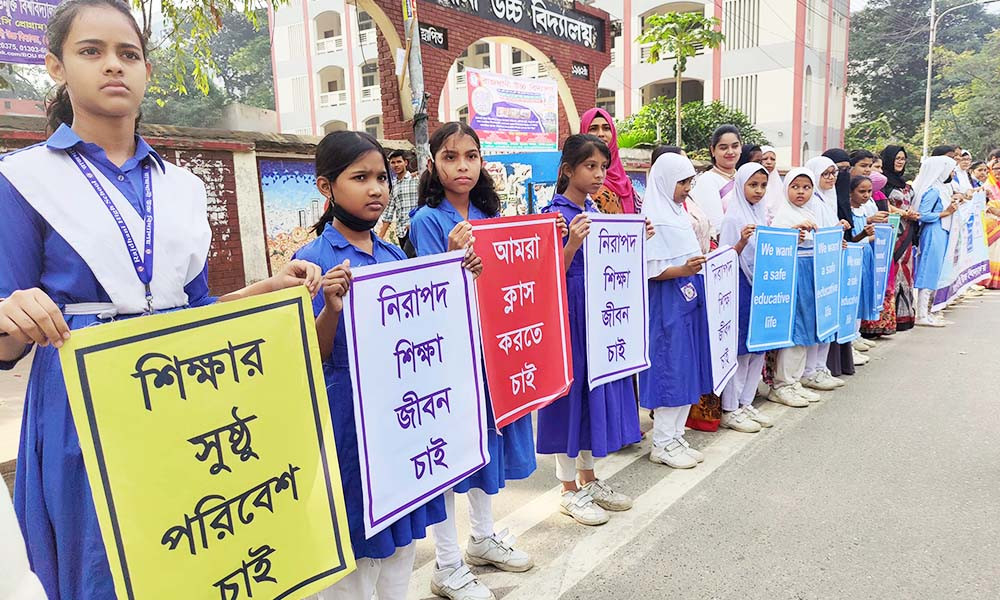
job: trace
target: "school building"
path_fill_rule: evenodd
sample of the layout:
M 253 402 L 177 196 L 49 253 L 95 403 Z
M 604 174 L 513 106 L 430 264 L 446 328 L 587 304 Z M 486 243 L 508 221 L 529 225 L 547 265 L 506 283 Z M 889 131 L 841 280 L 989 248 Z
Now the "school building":
M 581 112 L 597 104 L 619 119 L 627 118 L 656 96 L 674 97 L 673 60 L 647 64 L 649 46 L 635 42 L 650 15 L 671 12 L 698 12 L 719 18 L 727 40 L 720 50 L 701 50 L 688 64 L 682 84 L 682 100 L 721 101 L 746 113 L 776 147 L 781 165 L 798 164 L 841 142 L 846 124 L 846 70 L 849 11 L 848 0 L 587 0 L 414 0 L 418 14 L 431 121 L 464 120 L 468 114 L 466 69 L 488 69 L 509 75 L 554 78 L 560 86 L 560 137 L 576 132 Z M 398 87 L 397 66 L 405 51 L 400 0 L 293 0 L 270 14 L 277 110 L 281 132 L 317 135 L 343 129 L 365 130 L 379 137 L 407 137 L 408 125 L 401 123 L 413 114 L 407 89 Z

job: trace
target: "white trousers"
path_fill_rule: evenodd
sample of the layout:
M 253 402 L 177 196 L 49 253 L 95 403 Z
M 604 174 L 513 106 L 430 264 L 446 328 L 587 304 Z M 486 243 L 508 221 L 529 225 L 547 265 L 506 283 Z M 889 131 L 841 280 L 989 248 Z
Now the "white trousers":
M 451 568 L 459 566 L 462 562 L 462 554 L 459 543 L 456 520 L 455 493 L 452 489 L 444 493 L 447 516 L 446 520 L 432 526 L 435 545 L 436 564 L 441 568 Z M 469 511 L 471 530 L 471 535 L 479 540 L 494 535 L 494 524 L 491 496 L 482 490 L 473 488 L 466 494 L 469 504 Z
M 556 454 L 556 475 L 559 480 L 566 483 L 576 481 L 577 475 L 577 471 L 589 470 L 593 470 L 595 466 L 595 461 L 590 450 L 581 450 L 576 458 L 571 457 L 566 454 Z
M 931 308 L 933 290 L 927 289 L 915 289 L 916 317 L 917 320 L 923 320 L 927 318 Z
M 357 560 L 357 569 L 334 585 L 308 598 L 307 600 L 371 600 L 376 592 L 379 600 L 405 600 L 407 596 L 407 589 L 412 572 L 416 553 L 416 543 L 412 542 L 408 545 L 397 549 L 393 555 L 384 559 L 375 559 L 363 558 Z
M 778 351 L 774 374 L 774 382 L 773 387 L 777 389 L 785 386 L 792 385 L 800 380 L 805 370 L 808 346 L 794 346 L 793 347 L 783 348 Z
M 821 371 L 827 371 L 827 360 L 830 344 L 828 343 L 822 343 L 807 347 L 806 361 L 803 373 L 803 377 L 811 377 Z
M 734 411 L 743 406 L 751 404 L 756 394 L 758 384 L 762 378 L 762 371 L 766 357 L 764 353 L 758 354 L 745 354 L 737 356 L 737 370 L 733 377 L 724 389 L 722 394 L 721 401 L 722 410 L 728 412 Z
M 652 441 L 654 446 L 663 447 L 675 439 L 683 437 L 685 430 L 685 425 L 690 411 L 691 405 L 686 405 L 679 407 L 662 407 L 654 409 L 654 423 Z

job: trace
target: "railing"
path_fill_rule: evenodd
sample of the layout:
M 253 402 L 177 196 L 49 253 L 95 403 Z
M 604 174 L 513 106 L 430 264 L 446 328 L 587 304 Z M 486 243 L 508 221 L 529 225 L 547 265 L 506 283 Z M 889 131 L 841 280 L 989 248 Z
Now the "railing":
M 380 85 L 375 85 L 373 86 L 363 87 L 361 90 L 361 96 L 362 100 L 376 100 L 381 98 L 381 94 Z
M 466 82 L 466 74 L 464 71 L 456 73 L 455 81 L 456 87 L 460 87 L 465 86 Z
M 359 30 L 359 38 L 362 45 L 372 44 L 376 43 L 376 29 L 374 28 Z
M 512 64 L 512 75 L 516 77 L 531 77 L 533 78 L 544 77 L 548 74 L 545 65 L 535 61 Z
M 317 54 L 323 54 L 341 51 L 344 49 L 344 41 L 343 36 L 336 36 L 334 37 L 330 37 L 317 40 L 316 45 L 316 50 Z
M 640 60 L 644 63 L 648 61 L 652 44 L 644 44 L 640 45 Z M 666 55 L 660 55 L 660 61 L 675 59 L 673 54 L 668 54 Z M 704 47 L 701 45 L 696 45 L 696 55 L 700 55 L 704 54 Z
M 348 98 L 346 89 L 341 91 L 329 92 L 320 94 L 320 108 L 332 107 L 343 106 L 348 104 Z

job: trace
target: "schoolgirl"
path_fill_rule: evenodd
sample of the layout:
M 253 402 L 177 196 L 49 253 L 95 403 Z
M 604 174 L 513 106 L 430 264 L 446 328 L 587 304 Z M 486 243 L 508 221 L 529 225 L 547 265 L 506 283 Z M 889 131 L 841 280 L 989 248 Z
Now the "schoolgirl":
M 809 168 L 795 168 L 785 176 L 786 203 L 776 213 L 772 225 L 776 227 L 800 229 L 798 255 L 793 334 L 792 339 L 795 345 L 778 351 L 772 388 L 768 398 L 772 401 L 794 407 L 804 407 L 821 399 L 820 395 L 804 388 L 801 380 L 808 364 L 818 364 L 817 349 L 811 348 L 829 340 L 820 340 L 816 334 L 815 305 L 813 273 L 813 232 L 819 225 L 822 215 L 816 213 L 822 209 L 814 195 L 814 176 Z
M 211 238 L 204 185 L 195 175 L 162 159 L 136 131 L 139 110 L 151 70 L 144 40 L 127 4 L 117 0 L 67 0 L 57 7 L 48 23 L 46 67 L 59 88 L 46 110 L 52 135 L 44 142 L 4 156 L 0 162 L 0 318 L 0 369 L 10 369 L 37 344 L 28 384 L 16 472 L 15 507 L 30 561 L 50 600 L 105 600 L 116 596 L 64 382 L 57 350 L 73 331 L 115 318 L 207 305 L 305 283 L 313 294 L 319 289 L 320 269 L 301 261 L 292 261 L 275 276 L 218 299 L 209 295 L 206 261 Z
M 363 520 L 363 496 L 345 327 L 342 316 L 343 297 L 351 285 L 351 268 L 406 259 L 406 254 L 398 247 L 382 240 L 372 231 L 389 202 L 388 163 L 378 142 L 367 133 L 342 131 L 329 134 L 317 145 L 316 158 L 317 189 L 327 199 L 327 208 L 314 228 L 317 238 L 296 253 L 295 257 L 318 265 L 325 273 L 322 282 L 323 292 L 314 298 L 316 325 L 335 438 L 352 546 L 358 569 L 333 586 L 314 596 L 312 600 L 369 600 L 376 591 L 379 598 L 405 599 L 415 556 L 415 540 L 425 537 L 426 527 L 446 519 L 444 498 L 440 496 L 417 508 L 371 538 L 366 538 Z M 470 257 L 467 268 L 478 269 L 478 259 Z
M 916 292 L 916 326 L 942 327 L 948 323 L 930 311 L 932 295 L 936 289 L 945 258 L 952 215 L 958 207 L 958 203 L 953 201 L 952 174 L 956 166 L 955 160 L 944 155 L 930 157 L 924 160 L 913 186 L 918 204 L 921 225 L 914 285 Z
M 712 381 L 707 326 L 704 313 L 704 283 L 697 273 L 701 271 L 705 258 L 683 204 L 687 200 L 695 170 L 689 159 L 675 154 L 663 154 L 651 167 L 643 212 L 656 232 L 647 243 L 646 264 L 649 281 L 650 368 L 639 375 L 640 405 L 654 412 L 653 445 L 649 460 L 675 468 L 693 468 L 705 458 L 684 440 L 685 424 L 692 405 L 698 403 L 701 395 L 711 393 Z
M 446 598 L 475 600 L 493 598 L 491 591 L 473 575 L 463 560 L 459 545 L 455 516 L 454 492 L 467 493 L 472 529 L 464 560 L 474 565 L 492 565 L 502 570 L 520 572 L 531 568 L 534 562 L 529 555 L 513 547 L 505 532 L 498 535 L 494 530 L 491 496 L 497 494 L 507 480 L 527 478 L 536 468 L 531 417 L 523 417 L 498 431 L 492 428 L 488 432 L 490 463 L 445 494 L 448 519 L 434 527 L 437 567 L 431 581 L 431 592 Z M 470 221 L 499 216 L 499 199 L 489 174 L 484 170 L 479 138 L 467 124 L 451 122 L 442 125 L 430 138 L 431 160 L 421 179 L 418 208 L 411 216 L 410 239 L 420 257 L 471 247 L 474 240 Z M 487 401 L 488 422 L 493 424 L 492 405 Z
M 874 229 L 875 219 L 866 208 L 871 199 L 872 191 L 872 184 L 870 178 L 863 176 L 853 176 L 850 183 L 850 197 L 853 219 L 850 241 L 857 243 L 864 243 L 861 294 L 859 302 L 859 317 L 863 320 L 877 320 L 881 312 L 882 304 L 875 302 L 873 297 L 875 284 L 874 275 L 874 251 L 871 242 L 874 238 Z
M 755 263 L 756 227 L 767 225 L 766 189 L 770 184 L 768 171 L 762 164 L 750 162 L 739 168 L 735 177 L 734 197 L 723 220 L 719 240 L 720 245 L 731 245 L 739 255 L 738 294 L 739 298 L 738 321 L 737 371 L 723 391 L 721 426 L 746 433 L 754 433 L 773 424 L 771 419 L 756 409 L 752 403 L 762 376 L 765 359 L 765 353 L 751 353 L 746 346 L 752 297 L 753 268 Z
M 724 199 L 733 187 L 736 167 L 742 153 L 742 144 L 739 129 L 733 125 L 722 125 L 715 130 L 710 140 L 709 150 L 711 155 L 712 169 L 703 173 L 696 179 L 690 196 L 707 214 L 713 228 L 714 238 L 718 231 L 725 211 Z
M 589 390 L 587 380 L 585 277 L 581 247 L 590 230 L 587 213 L 597 212 L 590 196 L 602 188 L 612 155 L 605 144 L 597 137 L 586 134 L 572 135 L 565 141 L 559 169 L 556 192 L 551 203 L 541 212 L 561 214 L 570 225 L 564 244 L 567 285 L 568 314 L 573 362 L 574 381 L 567 395 L 538 411 L 537 453 L 556 455 L 556 477 L 563 483 L 559 510 L 584 525 L 600 525 L 610 520 L 607 511 L 623 511 L 632 508 L 632 499 L 595 476 L 595 457 L 604 457 L 640 440 L 636 398 L 631 378 L 620 379 Z

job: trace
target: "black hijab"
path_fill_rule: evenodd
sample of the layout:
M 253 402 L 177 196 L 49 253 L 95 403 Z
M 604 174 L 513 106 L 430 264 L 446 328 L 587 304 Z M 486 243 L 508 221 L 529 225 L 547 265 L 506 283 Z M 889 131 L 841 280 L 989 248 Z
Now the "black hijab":
M 903 152 L 908 159 L 908 155 L 902 146 L 894 145 L 887 145 L 882 151 L 880 155 L 883 166 L 883 173 L 887 179 L 887 183 L 882 192 L 888 197 L 893 190 L 905 190 L 906 184 L 903 171 L 895 171 L 895 160 L 898 153 Z
M 853 222 L 850 201 L 850 184 L 851 176 L 849 170 L 839 170 L 835 188 L 837 195 L 837 211 L 838 219 L 845 220 L 850 223 Z M 850 158 L 846 150 L 839 148 L 833 148 L 825 151 L 822 155 L 830 159 L 835 163 L 844 162 L 849 162 Z

